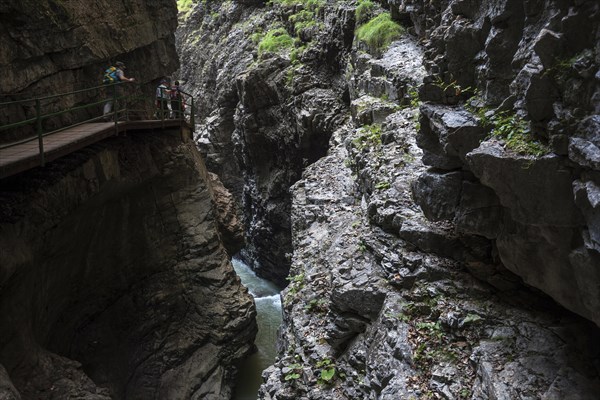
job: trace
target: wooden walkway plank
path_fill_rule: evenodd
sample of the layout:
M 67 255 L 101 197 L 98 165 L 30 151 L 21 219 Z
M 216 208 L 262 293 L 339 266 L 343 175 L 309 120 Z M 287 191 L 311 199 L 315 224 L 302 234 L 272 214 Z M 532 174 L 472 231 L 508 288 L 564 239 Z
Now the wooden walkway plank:
M 96 122 L 78 125 L 46 136 L 43 139 L 45 161 L 49 162 L 116 134 L 114 122 Z M 0 149 L 0 179 L 22 172 L 40 165 L 40 159 L 38 138 L 34 138 L 30 141 L 9 147 Z M 186 122 L 181 120 L 145 120 L 141 121 L 123 121 L 116 124 L 119 133 L 129 130 L 147 130 L 188 126 Z

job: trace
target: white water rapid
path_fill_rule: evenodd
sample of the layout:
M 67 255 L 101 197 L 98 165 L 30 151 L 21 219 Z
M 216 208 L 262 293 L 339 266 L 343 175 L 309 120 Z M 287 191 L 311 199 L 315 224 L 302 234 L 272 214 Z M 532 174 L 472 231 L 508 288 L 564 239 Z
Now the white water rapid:
M 281 301 L 279 293 L 280 289 L 272 283 L 259 277 L 241 260 L 233 258 L 232 263 L 236 272 L 255 300 L 257 312 L 258 331 L 255 342 L 258 351 L 247 358 L 241 365 L 235 389 L 234 400 L 256 400 L 259 386 L 262 382 L 261 372 L 272 364 L 276 356 L 277 331 L 282 321 Z

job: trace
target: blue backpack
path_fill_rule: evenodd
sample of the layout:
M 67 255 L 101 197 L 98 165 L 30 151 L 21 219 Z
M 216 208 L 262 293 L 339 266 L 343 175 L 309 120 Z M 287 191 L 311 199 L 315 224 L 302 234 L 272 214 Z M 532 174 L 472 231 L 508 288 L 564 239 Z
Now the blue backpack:
M 119 79 L 117 75 L 117 68 L 113 66 L 112 66 L 106 70 L 103 77 L 103 83 L 105 84 L 109 84 L 114 83 L 119 81 Z

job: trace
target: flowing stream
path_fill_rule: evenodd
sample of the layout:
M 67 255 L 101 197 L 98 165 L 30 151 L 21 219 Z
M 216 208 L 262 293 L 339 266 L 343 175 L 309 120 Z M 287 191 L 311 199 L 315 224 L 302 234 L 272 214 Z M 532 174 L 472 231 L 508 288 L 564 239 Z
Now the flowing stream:
M 258 331 L 255 342 L 258 350 L 242 363 L 235 389 L 234 400 L 256 400 L 259 387 L 262 382 L 261 373 L 275 361 L 276 352 L 277 331 L 282 321 L 281 299 L 279 294 L 280 290 L 275 284 L 256 276 L 249 266 L 237 258 L 233 258 L 232 263 L 235 270 L 244 285 L 248 288 L 256 303 Z

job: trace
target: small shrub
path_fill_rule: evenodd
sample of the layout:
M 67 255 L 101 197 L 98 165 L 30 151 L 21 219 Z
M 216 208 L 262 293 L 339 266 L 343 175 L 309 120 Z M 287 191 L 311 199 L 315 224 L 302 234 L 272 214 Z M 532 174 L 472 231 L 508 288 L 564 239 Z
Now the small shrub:
M 372 48 L 377 50 L 386 48 L 391 42 L 400 38 L 404 30 L 400 25 L 392 20 L 390 14 L 386 12 L 378 15 L 365 24 L 359 27 L 356 32 L 356 36 L 358 40 L 368 44 Z
M 289 20 L 294 26 L 293 30 L 296 35 L 299 35 L 303 30 L 316 25 L 315 16 L 315 12 L 308 10 L 302 10 L 294 14 L 289 17 Z
M 327 304 L 326 300 L 322 299 L 311 299 L 308 303 L 304 308 L 307 311 L 313 313 L 323 313 L 327 312 Z
M 438 87 L 446 93 L 452 93 L 454 96 L 458 96 L 464 93 L 473 93 L 474 89 L 469 86 L 464 88 L 458 84 L 456 80 L 450 82 L 446 82 L 439 76 L 437 76 L 435 82 L 434 80 L 433 85 Z
M 382 129 L 380 124 L 374 124 L 361 127 L 361 132 L 357 138 L 353 140 L 353 143 L 359 151 L 367 147 L 373 146 L 374 147 L 381 145 L 381 137 Z
M 411 86 L 408 91 L 408 95 L 410 100 L 409 105 L 410 103 L 410 107 L 416 108 L 420 107 L 421 103 L 419 96 L 418 89 L 417 87 Z
M 272 52 L 276 53 L 286 49 L 292 48 L 294 45 L 294 41 L 284 28 L 279 28 L 268 31 L 262 38 L 258 46 L 258 50 L 259 56 L 267 52 Z

